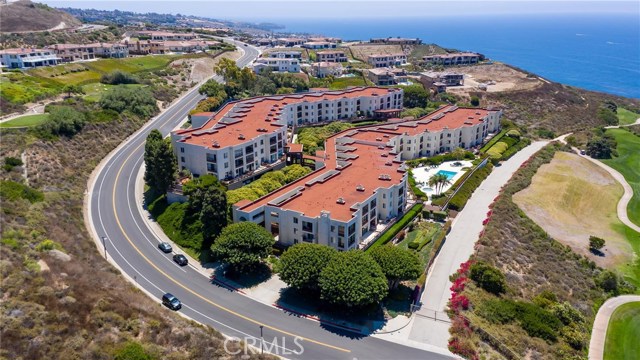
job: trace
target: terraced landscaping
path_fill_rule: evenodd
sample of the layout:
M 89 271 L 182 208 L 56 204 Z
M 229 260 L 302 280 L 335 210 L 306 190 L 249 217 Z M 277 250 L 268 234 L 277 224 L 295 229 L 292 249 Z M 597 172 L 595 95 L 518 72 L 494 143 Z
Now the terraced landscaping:
M 611 317 L 607 330 L 604 355 L 604 360 L 630 360 L 638 358 L 638 339 L 640 339 L 640 302 L 632 302 L 620 306 L 615 311 Z

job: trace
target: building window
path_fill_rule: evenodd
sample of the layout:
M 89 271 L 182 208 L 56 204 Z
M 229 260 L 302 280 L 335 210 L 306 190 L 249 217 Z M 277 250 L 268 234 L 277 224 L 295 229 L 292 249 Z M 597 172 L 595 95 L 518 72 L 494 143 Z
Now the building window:
M 295 224 L 299 224 L 297 223 L 299 222 L 297 217 L 294 217 L 293 219 L 293 223 Z
M 184 147 L 181 147 L 180 149 L 181 153 L 184 153 Z
M 183 157 L 181 157 L 181 162 L 185 163 L 183 162 L 185 162 L 185 158 Z
M 313 224 L 310 222 L 303 221 L 302 224 L 302 230 L 306 232 L 312 232 L 313 230 Z

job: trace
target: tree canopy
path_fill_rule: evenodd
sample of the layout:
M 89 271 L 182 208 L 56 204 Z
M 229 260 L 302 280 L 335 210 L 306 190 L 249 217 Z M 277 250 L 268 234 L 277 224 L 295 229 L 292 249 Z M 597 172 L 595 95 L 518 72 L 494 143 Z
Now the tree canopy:
M 240 272 L 247 272 L 253 269 L 260 264 L 261 260 L 268 256 L 271 248 L 275 242 L 273 236 L 262 227 L 252 222 L 238 222 L 230 225 L 224 228 L 219 236 L 215 241 L 211 248 L 212 252 L 219 260 L 228 265 L 234 270 Z
M 593 158 L 598 159 L 606 159 L 610 158 L 617 153 L 616 150 L 617 144 L 616 140 L 611 136 L 606 134 L 602 136 L 594 138 L 587 143 L 587 148 L 586 153 Z
M 429 94 L 422 85 L 415 84 L 415 85 L 404 86 L 403 89 L 404 91 L 403 104 L 405 108 L 422 108 L 426 107 L 428 102 Z
M 117 86 L 112 90 L 104 93 L 101 98 L 100 105 L 103 109 L 109 109 L 121 113 L 127 111 L 138 116 L 146 118 L 153 116 L 158 112 L 156 101 L 151 92 L 146 88 L 142 87 L 132 88 L 128 88 L 124 86 Z
M 331 260 L 337 254 L 336 250 L 328 246 L 318 244 L 300 243 L 289 248 L 281 257 L 281 270 L 279 274 L 281 279 L 291 287 L 301 290 L 318 290 L 319 286 L 318 282 L 321 271 Z
M 144 161 L 145 159 L 145 173 L 144 178 L 146 183 L 155 191 L 166 192 L 174 180 L 177 169 L 177 164 L 170 143 L 163 138 L 159 130 L 155 129 L 148 134 L 145 146 Z
M 202 225 L 203 247 L 209 247 L 227 224 L 227 202 L 226 193 L 224 187 L 220 184 L 215 176 L 207 174 L 186 183 L 183 188 L 184 194 L 189 196 L 188 205 L 188 210 L 192 216 L 196 216 Z
M 396 246 L 390 246 L 379 246 L 371 251 L 370 255 L 373 259 L 380 267 L 387 280 L 390 289 L 395 289 L 401 281 L 417 279 L 422 271 L 420 260 L 416 252 Z
M 348 307 L 359 307 L 379 302 L 388 294 L 388 287 L 386 279 L 380 267 L 370 256 L 358 250 L 337 253 L 322 271 L 319 278 L 319 283 L 321 298 L 327 302 Z
M 38 130 L 45 133 L 56 135 L 61 135 L 71 137 L 82 130 L 86 123 L 86 117 L 84 113 L 80 112 L 69 106 L 55 106 L 50 112 L 50 114 L 46 121 L 38 126 Z

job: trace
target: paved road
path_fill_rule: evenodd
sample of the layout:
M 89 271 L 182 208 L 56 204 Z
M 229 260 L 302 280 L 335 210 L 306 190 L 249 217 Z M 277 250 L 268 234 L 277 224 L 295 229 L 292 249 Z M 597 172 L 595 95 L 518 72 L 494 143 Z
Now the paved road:
M 144 140 L 151 129 L 158 128 L 164 135 L 178 125 L 201 98 L 195 88 L 138 132 L 130 137 L 106 158 L 90 179 L 86 202 L 86 220 L 101 250 L 106 252 L 107 258 L 144 291 L 159 301 L 164 292 L 170 292 L 180 298 L 184 304 L 181 313 L 199 322 L 207 324 L 229 336 L 241 338 L 260 346 L 260 326 L 264 327 L 265 348 L 269 351 L 290 358 L 321 359 L 447 359 L 446 355 L 406 346 L 371 337 L 364 337 L 312 321 L 287 314 L 275 308 L 254 301 L 235 292 L 231 292 L 217 286 L 190 266 L 181 268 L 172 261 L 171 254 L 164 254 L 157 249 L 158 241 L 146 225 L 138 209 L 135 198 L 135 177 L 143 161 Z M 239 44 L 246 53 L 237 61 L 240 66 L 245 66 L 259 54 L 256 48 Z M 170 311 L 160 307 L 157 311 Z M 104 248 L 100 240 L 104 236 Z M 300 349 L 299 343 L 304 351 L 299 355 Z
M 607 300 L 599 309 L 595 319 L 590 342 L 589 351 L 589 360 L 602 360 L 603 358 L 606 335 L 609 322 L 611 316 L 618 307 L 629 302 L 640 302 L 640 296 L 636 295 L 623 295 Z
M 465 207 L 455 219 L 447 239 L 433 265 L 427 279 L 421 300 L 422 305 L 413 321 L 409 339 L 437 346 L 446 347 L 449 336 L 448 330 L 449 323 L 433 319 L 435 311 L 438 319 L 446 318 L 443 313 L 451 294 L 450 288 L 452 284 L 448 277 L 458 270 L 460 264 L 468 260 L 474 252 L 474 246 L 484 226 L 482 223 L 486 218 L 489 207 L 502 188 L 523 163 L 544 146 L 550 142 L 546 141 L 537 141 L 526 147 L 494 169 L 487 178 L 473 194 Z

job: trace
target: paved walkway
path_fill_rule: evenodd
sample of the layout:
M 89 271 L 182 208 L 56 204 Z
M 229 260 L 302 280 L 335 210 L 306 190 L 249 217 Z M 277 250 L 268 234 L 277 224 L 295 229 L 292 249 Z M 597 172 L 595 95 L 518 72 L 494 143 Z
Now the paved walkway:
M 623 295 L 607 300 L 599 309 L 594 322 L 589 348 L 589 360 L 603 360 L 605 342 L 607 330 L 610 318 L 614 311 L 620 306 L 626 303 L 633 302 L 640 302 L 640 296 L 636 295 Z
M 489 206 L 498 195 L 501 189 L 524 162 L 543 147 L 550 141 L 537 141 L 518 152 L 513 157 L 494 169 L 488 177 L 474 193 L 463 210 L 458 215 L 452 225 L 452 229 L 440 253 L 436 259 L 429 275 L 421 298 L 422 308 L 416 312 L 408 339 L 446 348 L 449 336 L 448 329 L 450 323 L 440 320 L 441 316 L 434 320 L 434 314 L 442 314 L 446 308 L 450 293 L 451 282 L 448 277 L 457 270 L 460 264 L 468 260 L 474 252 L 474 246 L 483 228 L 482 224 L 489 210 Z

